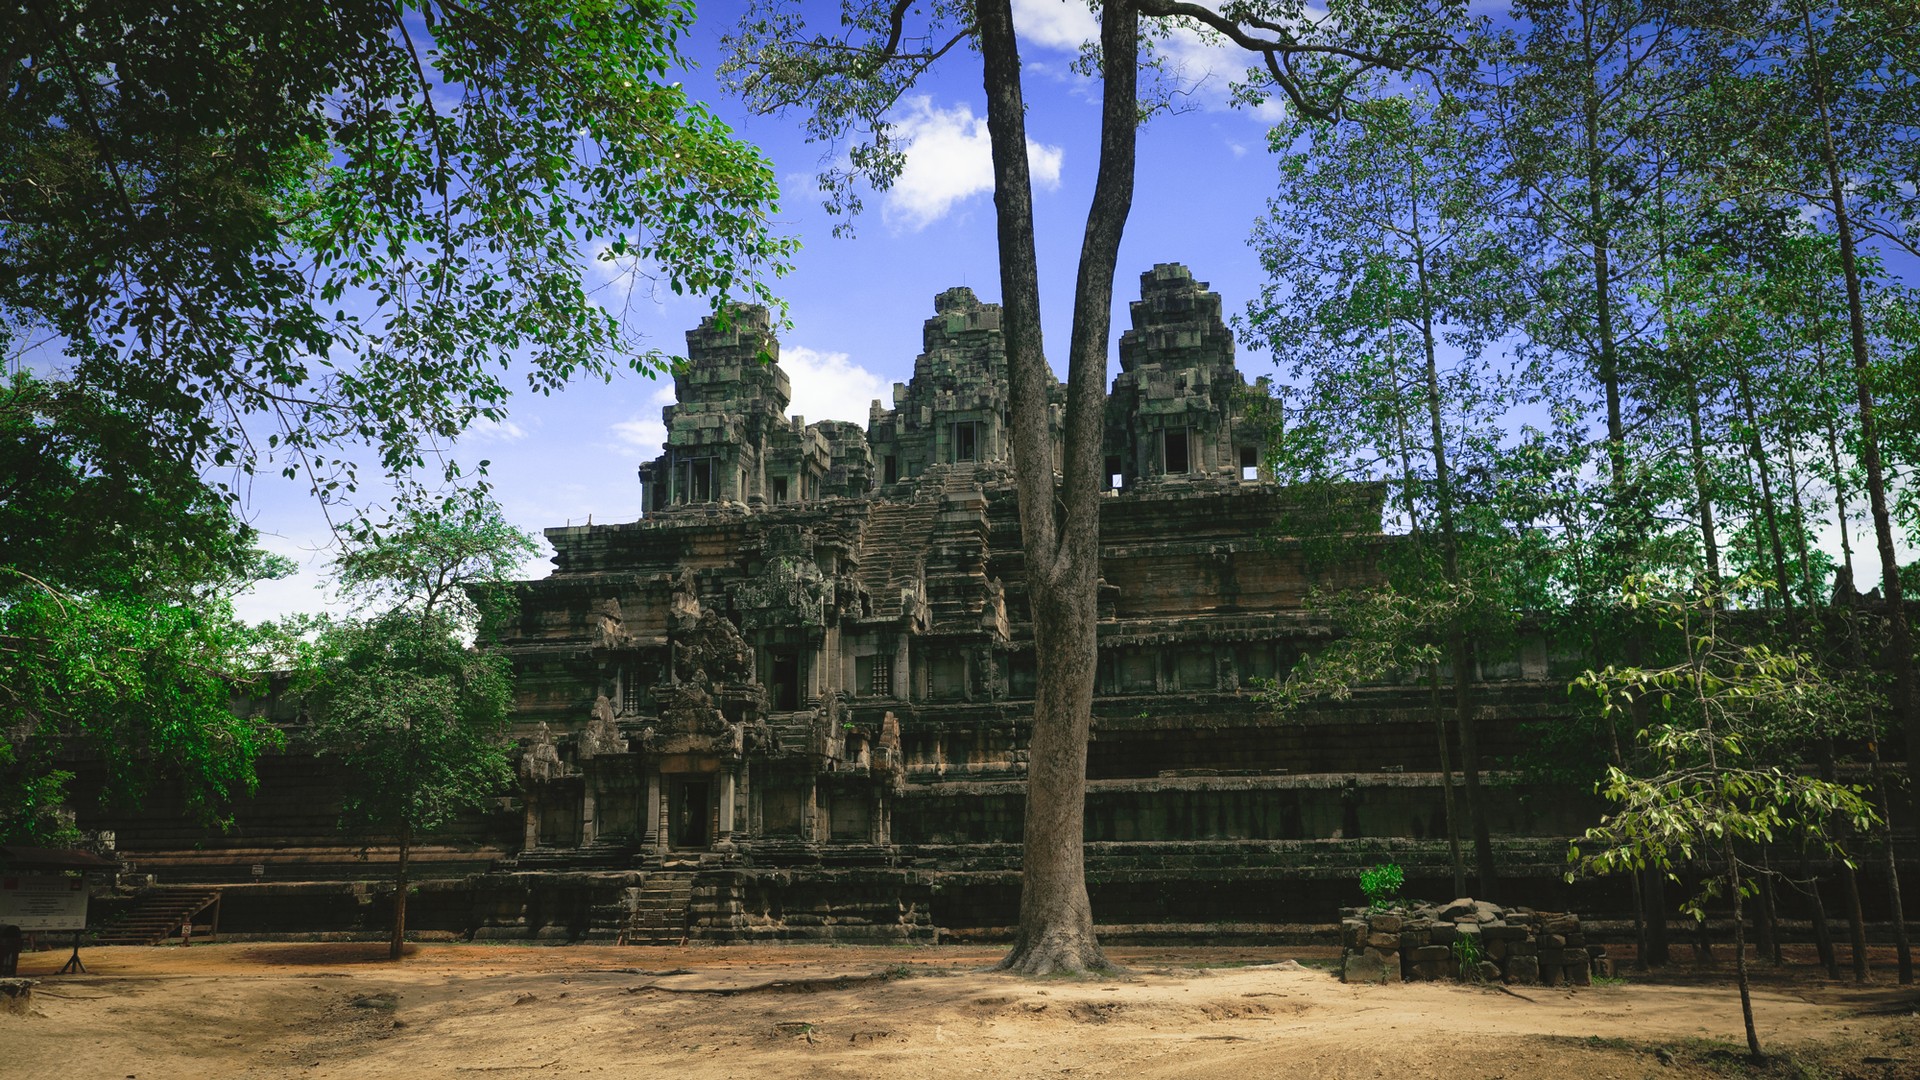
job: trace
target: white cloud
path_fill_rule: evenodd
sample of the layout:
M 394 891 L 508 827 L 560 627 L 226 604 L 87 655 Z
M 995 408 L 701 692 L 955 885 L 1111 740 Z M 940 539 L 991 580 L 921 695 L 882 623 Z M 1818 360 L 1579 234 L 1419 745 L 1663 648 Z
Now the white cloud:
M 481 443 L 493 441 L 504 442 L 515 442 L 525 438 L 528 432 L 518 424 L 510 420 L 493 421 L 485 418 L 477 420 L 468 428 L 463 437 L 463 441 Z
M 975 116 L 967 103 L 941 110 L 924 94 L 908 99 L 905 114 L 895 119 L 900 139 L 907 145 L 906 164 L 888 193 L 882 218 L 891 226 L 917 231 L 945 216 L 960 201 L 993 189 L 990 142 L 985 118 Z M 1059 186 L 1064 150 L 1028 140 L 1028 153 L 1034 186 L 1051 191 Z
M 1149 39 L 1150 48 L 1165 64 L 1166 76 L 1182 96 L 1175 101 L 1176 108 L 1195 107 L 1211 112 L 1232 109 L 1231 84 L 1243 80 L 1249 67 L 1257 66 L 1252 55 L 1213 32 L 1202 32 L 1188 23 L 1170 23 L 1166 35 Z M 1083 43 L 1098 39 L 1100 24 L 1085 0 L 1014 0 L 1014 20 L 1023 44 L 1078 56 Z M 1285 106 L 1269 101 L 1248 114 L 1265 126 L 1286 118 Z M 1310 3 L 1302 12 L 1302 20 L 1310 22 L 1325 17 L 1324 7 Z
M 1085 0 L 1013 0 L 1013 18 L 1018 36 L 1023 43 L 1077 53 L 1083 42 L 1099 38 L 1099 23 Z
M 651 459 L 660 453 L 668 433 L 664 424 L 658 417 L 652 418 L 636 418 L 614 424 L 611 429 L 614 438 L 622 445 L 642 450 L 646 458 Z
M 870 402 L 875 399 L 890 401 L 890 384 L 880 375 L 854 364 L 846 353 L 817 351 L 803 346 L 783 347 L 779 363 L 789 376 L 794 391 L 789 413 L 802 416 L 810 423 L 828 419 L 853 421 L 864 426 L 868 419 Z

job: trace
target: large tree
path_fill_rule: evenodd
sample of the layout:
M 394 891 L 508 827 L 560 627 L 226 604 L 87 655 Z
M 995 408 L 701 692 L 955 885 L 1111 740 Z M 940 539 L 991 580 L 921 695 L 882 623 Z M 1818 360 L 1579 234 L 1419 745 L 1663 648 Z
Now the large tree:
M 690 1 L 443 0 L 345 5 L 314 0 L 25 0 L 9 7 L 0 53 L 0 333 L 10 368 L 59 373 L 53 381 L 15 380 L 0 395 L 0 701 L 11 720 L 0 763 L 20 807 L 57 804 L 63 772 L 47 755 L 57 734 L 107 752 L 118 790 L 138 789 L 120 765 L 169 759 L 189 773 L 189 794 L 211 806 L 249 782 L 259 736 L 226 709 L 233 683 L 252 662 L 223 601 L 249 563 L 249 539 L 232 506 L 246 473 L 277 469 L 331 503 L 353 489 L 359 454 L 396 476 L 421 467 L 476 420 L 503 417 L 513 372 L 544 393 L 577 377 L 656 368 L 663 358 L 636 335 L 596 259 L 681 293 L 765 300 L 793 245 L 770 231 L 777 187 L 768 164 L 681 88 L 679 43 L 694 18 Z M 49 819 L 35 810 L 6 829 L 44 834 Z
M 477 419 L 502 417 L 516 362 L 532 388 L 546 393 L 577 377 L 659 367 L 662 358 L 632 331 L 619 296 L 596 295 L 596 258 L 695 296 L 765 299 L 792 246 L 769 231 L 777 190 L 768 163 L 681 88 L 679 43 L 694 18 L 690 0 L 605 4 L 557 0 L 435 0 L 390 4 L 339 4 L 308 0 L 193 0 L 159 7 L 136 0 L 28 0 L 11 8 L 0 62 L 0 326 L 149 424 L 154 439 L 180 459 L 250 470 L 266 464 L 338 496 L 355 480 L 345 442 L 371 447 L 389 472 L 415 467 Z
M 725 68 L 750 105 L 760 111 L 808 110 L 810 136 L 833 143 L 852 141 L 847 164 L 823 177 L 833 207 L 848 208 L 859 181 L 883 187 L 898 175 L 905 151 L 891 137 L 888 113 L 933 63 L 965 43 L 980 53 L 992 163 L 1005 339 L 1009 363 L 1011 444 L 1037 661 L 1037 691 L 1030 745 L 1019 928 L 1003 968 L 1033 974 L 1108 967 L 1095 936 L 1083 862 L 1085 770 L 1097 654 L 1096 600 L 1103 423 L 1115 260 L 1133 200 L 1136 136 L 1143 110 L 1138 88 L 1144 40 L 1175 27 L 1199 27 L 1251 53 L 1256 66 L 1241 89 L 1253 101 L 1280 94 L 1300 113 L 1337 115 L 1350 87 L 1368 68 L 1404 66 L 1440 46 L 1455 4 L 1337 0 L 1320 9 L 1295 0 L 1233 3 L 1220 11 L 1174 0 L 1107 0 L 1099 5 L 1100 35 L 1092 49 L 1102 81 L 1099 161 L 1076 273 L 1060 453 L 1051 435 L 1049 406 L 1056 384 L 1042 344 L 1033 206 L 1019 48 L 1010 0 L 916 4 L 908 0 L 858 0 L 845 5 L 834 33 L 811 28 L 792 4 L 756 2 L 729 43 L 734 55 Z
M 74 839 L 68 788 L 76 766 L 88 759 L 100 765 L 103 798 L 122 809 L 135 805 L 156 781 L 172 782 L 189 808 L 217 821 L 230 798 L 252 788 L 256 755 L 276 741 L 271 729 L 233 712 L 232 700 L 255 681 L 254 636 L 233 617 L 230 599 L 242 586 L 280 571 L 193 466 L 152 445 L 145 421 L 83 385 L 16 372 L 0 386 L 0 717 L 0 843 L 57 843 Z
M 1480 353 L 1510 325 L 1502 300 L 1517 294 L 1517 260 L 1500 236 L 1494 216 L 1505 195 L 1487 169 L 1487 140 L 1461 99 L 1432 86 L 1391 88 L 1383 84 L 1370 99 L 1352 106 L 1348 123 L 1297 123 L 1276 128 L 1271 141 L 1282 152 L 1279 187 L 1253 239 L 1270 279 L 1249 311 L 1249 324 L 1289 366 L 1293 383 L 1281 392 L 1287 413 L 1275 436 L 1274 465 L 1281 478 L 1302 481 L 1385 480 L 1411 540 L 1385 562 L 1394 603 L 1420 608 L 1419 616 L 1361 621 L 1437 647 L 1426 661 L 1437 707 L 1441 662 L 1447 664 L 1458 728 L 1479 896 L 1494 895 L 1496 874 L 1480 776 L 1477 710 L 1471 686 L 1476 642 L 1484 648 L 1516 608 L 1505 580 L 1518 563 L 1492 483 L 1513 388 L 1482 365 Z M 1450 760 L 1445 720 L 1436 715 L 1443 766 Z M 1453 780 L 1443 777 L 1450 823 Z
M 504 586 L 536 548 L 533 538 L 504 521 L 496 505 L 468 491 L 438 499 L 410 492 L 386 521 L 356 524 L 334 567 L 340 587 L 372 609 L 367 617 L 328 624 L 316 638 L 296 682 L 310 713 L 305 738 L 319 754 L 335 757 L 356 780 L 344 793 L 342 825 L 391 835 L 398 841 L 390 959 L 400 959 L 405 933 L 410 849 L 416 836 L 477 808 L 507 785 L 511 774 L 505 723 L 512 697 L 510 663 L 502 653 L 479 648 L 511 611 L 512 595 Z

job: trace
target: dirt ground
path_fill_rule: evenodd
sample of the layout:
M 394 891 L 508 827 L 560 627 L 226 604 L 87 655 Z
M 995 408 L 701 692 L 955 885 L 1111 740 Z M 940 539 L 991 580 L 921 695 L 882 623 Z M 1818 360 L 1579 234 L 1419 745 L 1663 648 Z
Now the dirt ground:
M 198 944 L 190 948 L 90 948 L 86 975 L 52 976 L 64 953 L 23 956 L 21 974 L 42 977 L 31 1016 L 0 1016 L 0 1077 L 106 1078 L 110 1080 L 292 1076 L 322 1078 L 664 1076 L 678 1078 L 878 1077 L 915 1078 L 1107 1077 L 1478 1077 L 1514 1080 L 1735 1076 L 1920 1078 L 1920 993 L 1885 982 L 1863 987 L 1830 982 L 1805 963 L 1762 972 L 1756 1012 L 1767 1049 L 1788 1056 L 1759 1069 L 1746 1065 L 1736 994 L 1727 971 L 1673 973 L 1580 990 L 1427 984 L 1348 988 L 1320 966 L 1330 964 L 1330 950 L 1113 949 L 1128 974 L 1104 979 L 1027 981 L 983 971 L 999 954 L 987 948 L 659 948 L 423 945 L 389 965 L 383 944 Z

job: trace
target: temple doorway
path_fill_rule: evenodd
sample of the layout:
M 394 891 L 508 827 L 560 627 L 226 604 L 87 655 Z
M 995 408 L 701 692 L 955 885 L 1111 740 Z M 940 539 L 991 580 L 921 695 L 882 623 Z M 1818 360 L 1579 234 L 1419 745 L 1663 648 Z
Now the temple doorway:
M 706 849 L 710 844 L 710 830 L 712 806 L 712 783 L 706 780 L 671 780 L 669 787 L 669 845 L 677 849 Z

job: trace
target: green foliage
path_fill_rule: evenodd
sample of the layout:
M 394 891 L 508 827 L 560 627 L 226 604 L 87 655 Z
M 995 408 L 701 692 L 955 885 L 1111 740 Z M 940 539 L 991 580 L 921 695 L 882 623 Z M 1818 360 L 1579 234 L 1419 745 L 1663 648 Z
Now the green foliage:
M 1628 588 L 1626 603 L 1652 610 L 1660 624 L 1675 632 L 1680 655 L 1666 666 L 1591 670 L 1574 682 L 1602 709 L 1626 715 L 1643 703 L 1651 717 L 1639 736 L 1653 764 L 1644 776 L 1612 766 L 1600 790 L 1617 808 L 1569 850 L 1568 861 L 1579 871 L 1607 873 L 1654 867 L 1672 874 L 1679 864 L 1707 860 L 1717 867 L 1685 909 L 1703 918 L 1706 901 L 1732 887 L 1750 896 L 1759 867 L 1746 864 L 1744 850 L 1789 834 L 1842 857 L 1838 824 L 1866 833 L 1877 819 L 1862 789 L 1805 775 L 1781 761 L 1782 748 L 1818 732 L 1840 730 L 1864 713 L 1873 700 L 1802 651 L 1737 640 L 1728 628 L 1725 593 L 1704 586 L 1679 592 L 1642 579 Z M 1752 587 L 1753 582 L 1735 582 L 1732 589 Z
M 1472 981 L 1478 981 L 1480 977 L 1478 966 L 1485 958 L 1477 937 L 1463 934 L 1455 939 L 1451 946 L 1452 955 L 1458 966 L 1460 977 Z
M 506 728 L 512 697 L 510 662 L 502 654 L 469 646 L 469 635 L 494 631 L 512 615 L 512 595 L 500 587 L 534 546 L 533 538 L 505 523 L 496 505 L 469 491 L 439 500 L 417 490 L 403 495 L 385 521 L 357 523 L 334 567 L 341 586 L 364 603 L 385 605 L 371 616 L 327 625 L 307 647 L 298 688 L 306 695 L 310 720 L 304 736 L 319 753 L 337 758 L 355 778 L 342 809 L 344 826 L 407 833 L 436 829 L 458 814 L 476 808 L 507 784 L 511 774 Z
M 689 0 L 650 0 L 637 6 L 534 0 L 474 5 L 436 0 L 391 5 L 195 0 L 158 9 L 125 0 L 56 0 L 22 9 L 9 25 L 5 94 L 0 99 L 0 325 L 52 334 L 78 379 L 148 421 L 153 442 L 176 460 L 252 469 L 267 463 L 333 497 L 354 483 L 342 444 L 368 445 L 391 475 L 404 473 L 477 420 L 504 416 L 510 365 L 521 364 L 532 389 L 547 393 L 574 378 L 663 366 L 624 317 L 628 297 L 596 295 L 602 261 L 631 289 L 656 279 L 676 293 L 770 302 L 767 281 L 787 268 L 793 244 L 769 231 L 778 191 L 770 165 L 682 89 L 680 43 L 694 22 Z
M 233 700 L 256 686 L 259 637 L 233 617 L 230 596 L 254 580 L 284 572 L 284 564 L 253 549 L 251 533 L 190 466 L 149 442 L 143 422 L 84 385 L 16 372 L 0 390 L 0 715 L 7 717 L 0 743 L 0 842 L 55 842 L 73 837 L 67 787 L 78 761 L 95 758 L 103 771 L 103 794 L 119 808 L 137 805 L 157 779 L 175 779 L 188 807 L 217 822 L 230 798 L 252 789 L 257 755 L 279 742 L 273 729 L 233 711 Z
M 1360 877 L 1360 888 L 1368 899 L 1370 908 L 1376 911 L 1384 910 L 1397 900 L 1404 883 L 1403 869 L 1396 863 L 1388 862 L 1364 869 Z
M 937 61 L 979 41 L 972 0 L 940 0 L 908 6 L 885 0 L 848 0 L 828 17 L 809 20 L 803 7 L 778 0 L 754 0 L 722 43 L 730 55 L 719 71 L 729 90 L 762 115 L 801 111 L 807 139 L 831 147 L 817 182 L 827 211 L 843 219 L 835 235 L 851 232 L 851 219 L 863 209 L 862 188 L 884 192 L 900 177 L 907 149 L 897 140 L 897 106 Z M 1138 114 L 1144 119 L 1171 110 L 1173 95 L 1185 93 L 1172 50 L 1158 47 L 1178 32 L 1231 41 L 1248 52 L 1245 73 L 1232 87 L 1235 104 L 1249 107 L 1284 98 L 1294 113 L 1330 120 L 1347 106 L 1356 82 L 1379 69 L 1400 69 L 1426 63 L 1450 47 L 1466 6 L 1454 0 L 1330 0 L 1310 16 L 1300 0 L 1244 0 L 1218 11 L 1199 5 L 1143 0 L 1135 5 L 1141 20 L 1137 52 L 1146 77 Z M 1098 41 L 1088 41 L 1072 69 L 1088 77 L 1103 70 Z
M 350 828 L 376 831 L 433 830 L 503 789 L 512 775 L 504 736 L 511 697 L 510 667 L 504 656 L 469 649 L 445 619 L 393 612 L 332 628 L 319 642 L 313 667 L 304 680 L 310 719 L 303 738 L 321 755 L 335 757 L 354 780 L 344 791 L 342 825 Z

